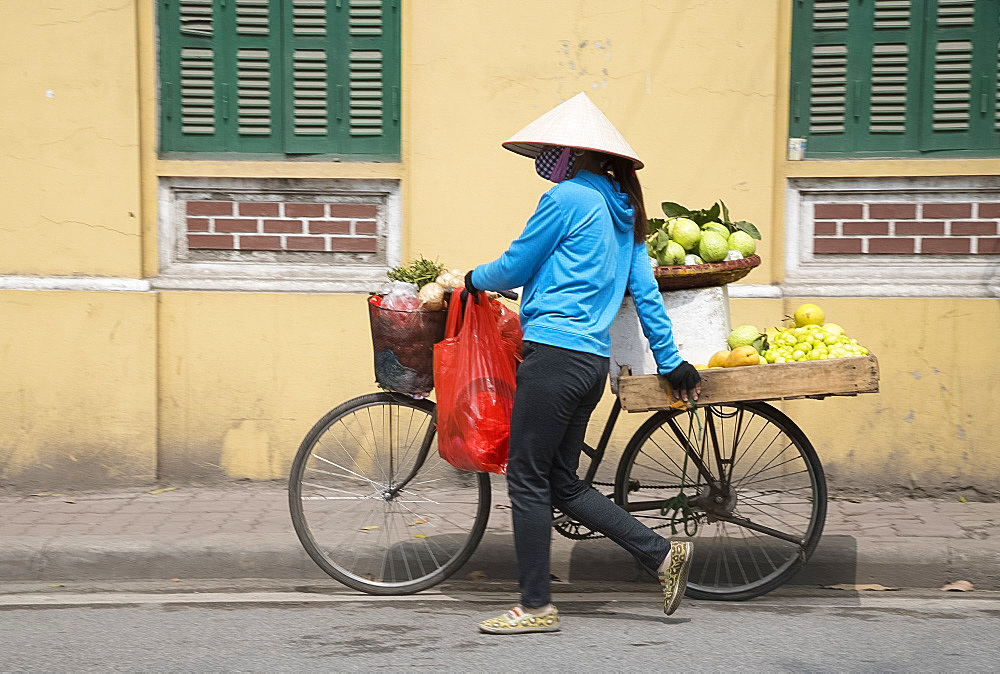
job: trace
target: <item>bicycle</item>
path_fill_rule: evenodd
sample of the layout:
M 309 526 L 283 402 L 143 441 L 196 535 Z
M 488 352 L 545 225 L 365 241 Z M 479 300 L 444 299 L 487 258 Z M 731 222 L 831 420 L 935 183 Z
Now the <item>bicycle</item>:
M 595 448 L 585 444 L 583 452 L 591 460 L 583 478 L 642 521 L 669 536 L 694 540 L 696 552 L 686 594 L 697 599 L 743 600 L 762 595 L 787 582 L 812 554 L 823 532 L 827 495 L 824 471 L 811 442 L 787 416 L 764 401 L 737 402 L 655 412 L 634 432 L 623 451 L 612 483 L 594 481 L 622 408 L 617 397 Z M 303 439 L 291 469 L 289 500 L 294 529 L 306 552 L 327 574 L 353 589 L 376 595 L 410 594 L 426 589 L 450 577 L 469 559 L 484 534 L 490 513 L 491 489 L 488 474 L 457 471 L 440 458 L 435 448 L 435 403 L 384 391 L 349 399 L 323 416 Z M 579 541 L 600 535 L 556 511 L 552 523 L 560 534 Z

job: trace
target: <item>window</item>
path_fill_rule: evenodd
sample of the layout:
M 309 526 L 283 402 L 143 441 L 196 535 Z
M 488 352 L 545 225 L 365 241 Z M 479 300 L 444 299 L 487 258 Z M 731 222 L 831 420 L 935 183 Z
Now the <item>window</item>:
M 354 159 L 397 159 L 399 152 L 400 66 L 399 0 L 159 0 L 160 150 L 167 153 L 245 153 L 295 155 L 308 154 L 339 155 Z
M 869 156 L 1000 156 L 1000 90 L 997 85 L 1000 68 L 1000 2 L 979 0 L 795 0 L 793 17 L 789 136 L 806 139 L 806 157 Z

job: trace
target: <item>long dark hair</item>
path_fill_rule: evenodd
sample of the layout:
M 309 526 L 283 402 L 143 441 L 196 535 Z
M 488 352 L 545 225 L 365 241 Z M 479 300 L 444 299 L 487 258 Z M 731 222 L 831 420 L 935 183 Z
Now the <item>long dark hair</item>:
M 633 226 L 634 238 L 636 242 L 643 241 L 648 233 L 647 217 L 640 183 L 632 160 L 622 157 L 584 149 L 582 156 L 578 156 L 574 162 L 569 177 L 575 177 L 580 170 L 587 170 L 598 175 L 604 175 L 614 179 L 629 198 L 634 217 Z

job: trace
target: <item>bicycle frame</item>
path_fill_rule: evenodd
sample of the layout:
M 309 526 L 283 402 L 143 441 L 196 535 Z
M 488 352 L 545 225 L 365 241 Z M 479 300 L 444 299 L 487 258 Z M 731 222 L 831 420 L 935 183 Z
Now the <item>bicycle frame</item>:
M 616 397 L 597 445 L 594 449 L 585 443 L 583 447 L 583 453 L 589 457 L 591 461 L 583 479 L 586 483 L 592 483 L 605 454 L 613 430 L 622 409 L 620 400 Z M 670 422 L 671 428 L 684 447 L 689 458 L 700 474 L 713 489 L 721 489 L 721 483 L 712 476 L 696 449 L 671 419 Z M 714 425 L 711 425 L 711 433 L 721 474 L 722 464 L 726 462 L 732 464 L 732 456 L 727 460 L 721 458 L 715 433 Z

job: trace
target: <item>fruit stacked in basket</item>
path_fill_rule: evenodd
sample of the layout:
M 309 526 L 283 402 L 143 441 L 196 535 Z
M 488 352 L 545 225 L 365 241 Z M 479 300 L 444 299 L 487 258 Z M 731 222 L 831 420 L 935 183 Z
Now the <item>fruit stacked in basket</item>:
M 654 263 L 654 274 L 661 289 L 679 289 L 722 285 L 741 279 L 761 262 L 756 253 L 756 241 L 760 240 L 760 233 L 752 223 L 745 221 L 731 221 L 729 210 L 721 200 L 708 209 L 692 210 L 673 202 L 663 202 L 661 206 L 666 218 L 653 218 L 648 220 L 650 232 L 646 239 L 647 250 Z

